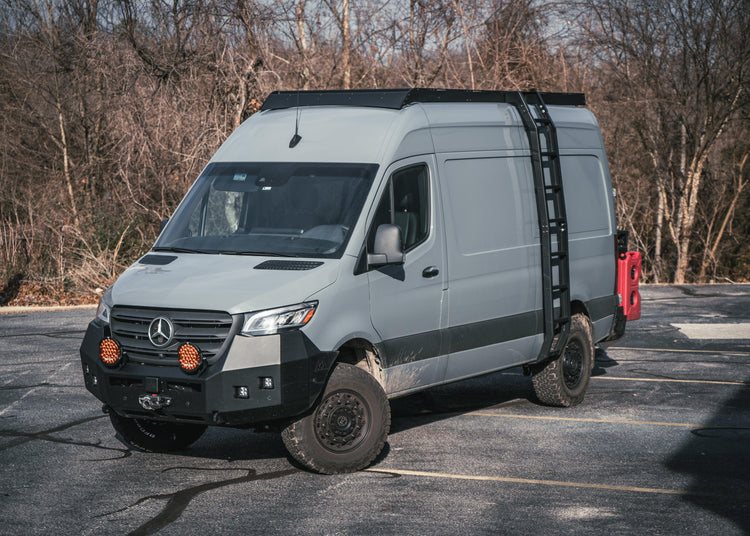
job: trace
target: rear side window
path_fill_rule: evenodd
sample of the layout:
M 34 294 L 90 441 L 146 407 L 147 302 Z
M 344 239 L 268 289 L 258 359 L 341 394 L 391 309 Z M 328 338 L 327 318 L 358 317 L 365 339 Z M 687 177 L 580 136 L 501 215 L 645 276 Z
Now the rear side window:
M 589 233 L 610 233 L 610 218 L 609 203 L 610 195 L 603 169 L 599 159 L 594 156 L 582 155 L 560 157 L 563 180 L 565 188 L 565 197 L 566 211 L 570 234 Z
M 382 224 L 395 224 L 401 228 L 404 248 L 405 252 L 412 249 L 427 238 L 429 230 L 429 210 L 428 169 L 426 165 L 421 164 L 402 169 L 393 173 L 378 205 L 368 237 L 368 251 L 372 251 L 376 231 L 378 226 Z

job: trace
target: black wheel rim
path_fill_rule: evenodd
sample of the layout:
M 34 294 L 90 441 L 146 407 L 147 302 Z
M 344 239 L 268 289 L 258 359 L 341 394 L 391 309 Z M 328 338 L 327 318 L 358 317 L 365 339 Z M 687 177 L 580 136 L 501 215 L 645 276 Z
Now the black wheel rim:
M 331 451 L 339 453 L 355 449 L 365 438 L 369 430 L 370 414 L 369 408 L 364 400 L 354 392 L 341 390 L 330 393 L 324 398 L 315 413 L 314 422 L 316 437 L 322 446 Z
M 583 377 L 584 356 L 582 344 L 577 340 L 570 340 L 566 346 L 563 357 L 563 377 L 566 387 L 571 390 L 577 388 Z

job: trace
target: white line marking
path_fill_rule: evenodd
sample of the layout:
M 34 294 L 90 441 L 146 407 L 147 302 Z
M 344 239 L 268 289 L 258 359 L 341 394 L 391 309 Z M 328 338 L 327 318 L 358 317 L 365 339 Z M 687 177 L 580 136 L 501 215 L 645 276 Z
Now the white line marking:
M 41 388 L 44 385 L 39 385 L 39 386 L 32 388 L 21 396 L 20 398 L 9 405 L 5 408 L 0 411 L 0 416 L 2 416 L 15 407 L 27 397 Z M 72 362 L 69 362 L 64 365 L 58 370 L 46 379 L 44 381 L 45 384 L 47 384 L 58 374 L 62 372 L 72 364 Z
M 606 347 L 605 350 L 640 351 L 675 353 L 702 354 L 729 355 L 750 355 L 750 352 L 740 351 L 718 350 L 690 349 L 672 349 L 637 347 L 624 347 L 612 346 L 610 347 Z
M 469 475 L 396 469 L 378 468 L 369 468 L 364 470 L 375 473 L 392 474 L 407 476 L 416 476 L 463 480 L 514 483 L 562 487 L 584 488 L 611 491 L 622 491 L 652 494 L 730 498 L 734 500 L 748 500 L 750 496 L 721 494 L 697 492 L 686 490 L 652 488 L 578 482 L 506 477 L 474 475 Z
M 660 426 L 691 428 L 701 428 L 705 425 L 686 423 L 662 422 L 648 421 L 624 420 L 582 418 L 547 416 L 536 416 L 482 412 L 474 412 L 466 413 L 465 415 L 481 416 L 503 418 L 512 418 L 536 420 L 563 421 L 614 424 L 632 424 L 637 425 Z
M 705 384 L 716 385 L 748 386 L 748 384 L 743 382 L 709 380 L 670 379 L 663 378 L 637 378 L 625 377 L 603 376 L 592 376 L 591 379 L 602 380 L 624 381 L 641 382 L 654 382 L 677 383 Z
M 690 339 L 701 340 L 738 340 L 745 339 L 750 340 L 750 323 L 711 323 L 705 324 L 685 323 L 675 324 L 670 324 L 679 330 Z

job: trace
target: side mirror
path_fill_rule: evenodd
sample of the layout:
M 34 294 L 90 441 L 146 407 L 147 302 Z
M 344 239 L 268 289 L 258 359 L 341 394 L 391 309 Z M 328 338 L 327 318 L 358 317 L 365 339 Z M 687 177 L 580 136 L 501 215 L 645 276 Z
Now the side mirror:
M 163 231 L 167 224 L 169 220 L 169 218 L 165 218 L 161 220 L 159 230 L 159 235 Z
M 404 263 L 404 258 L 401 228 L 392 224 L 382 224 L 377 229 L 374 242 L 373 253 L 367 254 L 367 261 L 369 266 L 379 266 Z

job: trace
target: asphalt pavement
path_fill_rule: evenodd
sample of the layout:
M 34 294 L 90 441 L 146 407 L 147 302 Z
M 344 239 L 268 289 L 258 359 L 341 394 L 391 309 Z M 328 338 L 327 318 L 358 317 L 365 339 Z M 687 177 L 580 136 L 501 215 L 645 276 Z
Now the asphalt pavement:
M 0 534 L 228 534 L 297 535 L 654 534 L 737 535 L 750 532 L 750 285 L 643 287 L 643 319 L 629 324 L 625 337 L 597 350 L 596 365 L 586 398 L 579 407 L 563 409 L 543 407 L 534 398 L 529 378 L 515 369 L 441 387 L 392 401 L 393 420 L 387 448 L 369 470 L 349 475 L 323 476 L 301 471 L 290 463 L 278 434 L 213 427 L 190 448 L 175 454 L 148 454 L 128 448 L 117 439 L 98 401 L 85 390 L 77 351 L 93 310 L 0 313 Z

